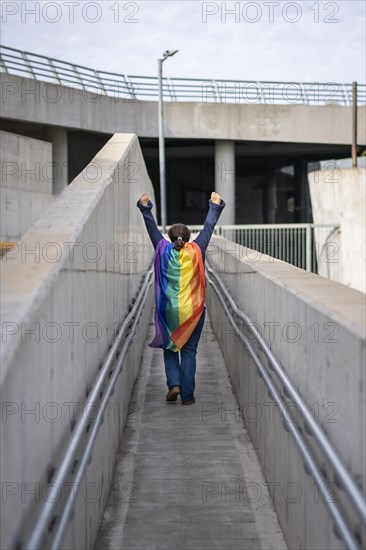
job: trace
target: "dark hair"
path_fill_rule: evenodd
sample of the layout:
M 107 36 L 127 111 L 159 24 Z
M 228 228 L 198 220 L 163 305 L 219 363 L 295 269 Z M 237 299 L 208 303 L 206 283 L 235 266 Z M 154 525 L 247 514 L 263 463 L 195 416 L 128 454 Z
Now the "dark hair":
M 190 237 L 190 230 L 186 225 L 178 223 L 171 226 L 168 232 L 169 237 L 174 244 L 173 248 L 179 251 L 183 248 L 185 243 L 189 241 Z

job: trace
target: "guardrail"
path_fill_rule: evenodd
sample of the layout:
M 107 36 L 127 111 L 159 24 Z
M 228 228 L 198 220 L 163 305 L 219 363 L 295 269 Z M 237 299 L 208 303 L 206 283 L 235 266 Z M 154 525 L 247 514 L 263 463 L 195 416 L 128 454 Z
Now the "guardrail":
M 173 101 L 186 101 L 273 104 L 301 104 L 318 105 L 329 104 L 352 105 L 352 84 L 331 82 L 292 82 L 256 81 L 163 77 L 163 92 L 164 100 Z M 159 91 L 158 77 L 121 74 L 99 70 L 5 46 L 0 46 L 0 70 L 9 73 L 65 86 L 74 87 L 87 92 L 110 96 L 128 101 L 158 99 Z M 357 84 L 357 104 L 366 105 L 366 84 Z
M 57 550 L 61 547 L 63 536 L 75 505 L 77 493 L 91 457 L 92 450 L 110 398 L 113 393 L 114 387 L 123 367 L 123 362 L 139 321 L 153 278 L 153 268 L 150 267 L 138 293 L 133 302 L 133 307 L 122 324 L 86 400 L 83 410 L 89 410 L 89 407 L 95 407 L 98 412 L 95 418 L 91 419 L 87 415 L 81 414 L 76 423 L 70 438 L 58 463 L 54 468 L 47 497 L 42 503 L 34 524 L 26 541 L 21 541 L 17 548 L 32 550 L 47 548 L 51 550 Z M 73 493 L 60 504 L 59 489 L 68 485 L 72 483 Z
M 235 332 L 247 349 L 257 368 L 259 375 L 264 381 L 267 387 L 269 394 L 278 408 L 283 420 L 284 427 L 292 436 L 302 457 L 307 471 L 318 485 L 320 492 L 336 527 L 336 535 L 343 540 L 348 550 L 359 549 L 363 547 L 362 534 L 366 519 L 366 501 L 356 482 L 352 477 L 330 441 L 327 437 L 322 427 L 317 424 L 309 407 L 305 402 L 265 340 L 256 327 L 245 314 L 236 305 L 219 276 L 206 261 L 206 272 L 207 280 L 214 290 L 222 305 Z M 328 465 L 333 475 L 334 483 L 343 490 L 359 521 L 356 527 L 350 526 L 347 514 L 342 509 L 336 499 L 329 498 L 328 485 L 329 481 L 324 464 Z M 249 330 L 254 337 L 256 342 L 268 361 L 268 369 L 264 364 L 256 351 L 251 338 L 246 335 L 233 317 L 239 318 Z M 291 398 L 301 414 L 295 417 L 289 413 L 289 408 L 286 402 L 286 398 Z M 317 446 L 317 457 L 311 449 L 303 435 L 304 431 L 312 436 Z M 302 426 L 299 421 L 299 417 L 303 419 Z M 283 388 L 279 392 L 278 384 Z M 323 464 L 319 466 L 322 460 Z
M 339 265 L 338 248 L 338 242 L 330 240 L 336 237 L 341 227 L 337 224 L 296 223 L 294 224 L 253 224 L 231 225 L 217 225 L 213 233 L 236 243 L 270 256 L 290 263 L 295 266 L 317 274 L 319 262 L 330 263 Z M 202 229 L 202 225 L 189 225 L 191 231 L 198 232 Z

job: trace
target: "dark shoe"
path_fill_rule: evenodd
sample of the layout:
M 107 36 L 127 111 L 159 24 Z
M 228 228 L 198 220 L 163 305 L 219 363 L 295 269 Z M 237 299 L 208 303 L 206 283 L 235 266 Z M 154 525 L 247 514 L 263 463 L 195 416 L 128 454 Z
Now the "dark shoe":
M 195 398 L 191 399 L 193 400 L 186 401 L 182 401 L 182 405 L 190 405 L 195 403 Z
M 180 387 L 178 386 L 172 386 L 169 390 L 166 397 L 166 401 L 169 402 L 173 402 L 177 401 L 177 398 L 180 393 Z

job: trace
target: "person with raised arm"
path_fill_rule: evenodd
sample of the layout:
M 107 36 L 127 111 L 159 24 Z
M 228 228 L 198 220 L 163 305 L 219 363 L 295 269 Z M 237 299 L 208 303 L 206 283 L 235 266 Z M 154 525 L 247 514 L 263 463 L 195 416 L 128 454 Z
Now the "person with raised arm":
M 168 389 L 166 400 L 169 404 L 175 402 L 180 394 L 182 405 L 190 405 L 195 403 L 195 381 L 197 348 L 205 318 L 206 279 L 204 266 L 206 250 L 219 217 L 226 204 L 218 193 L 212 192 L 209 202 L 209 208 L 204 225 L 197 238 L 190 242 L 190 230 L 186 225 L 179 223 L 172 225 L 168 232 L 170 241 L 166 240 L 158 228 L 151 212 L 153 205 L 147 193 L 142 193 L 136 205 L 141 211 L 150 238 L 155 250 L 154 261 L 155 289 L 155 336 L 149 346 L 163 349 L 166 378 Z

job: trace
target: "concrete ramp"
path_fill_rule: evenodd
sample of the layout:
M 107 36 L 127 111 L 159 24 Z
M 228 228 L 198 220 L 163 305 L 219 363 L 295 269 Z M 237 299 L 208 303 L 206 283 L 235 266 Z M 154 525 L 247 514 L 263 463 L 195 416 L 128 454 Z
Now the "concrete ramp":
M 165 402 L 166 387 L 162 351 L 146 346 L 153 336 L 152 323 L 148 334 L 139 377 L 133 393 L 106 509 L 94 550 L 162 550 L 174 548 L 188 550 L 243 550 L 270 549 L 279 550 L 287 548 L 273 508 L 256 453 L 247 432 L 229 380 L 223 357 L 207 316 L 198 349 L 196 383 L 196 404 L 182 407 L 180 402 L 169 404 Z

